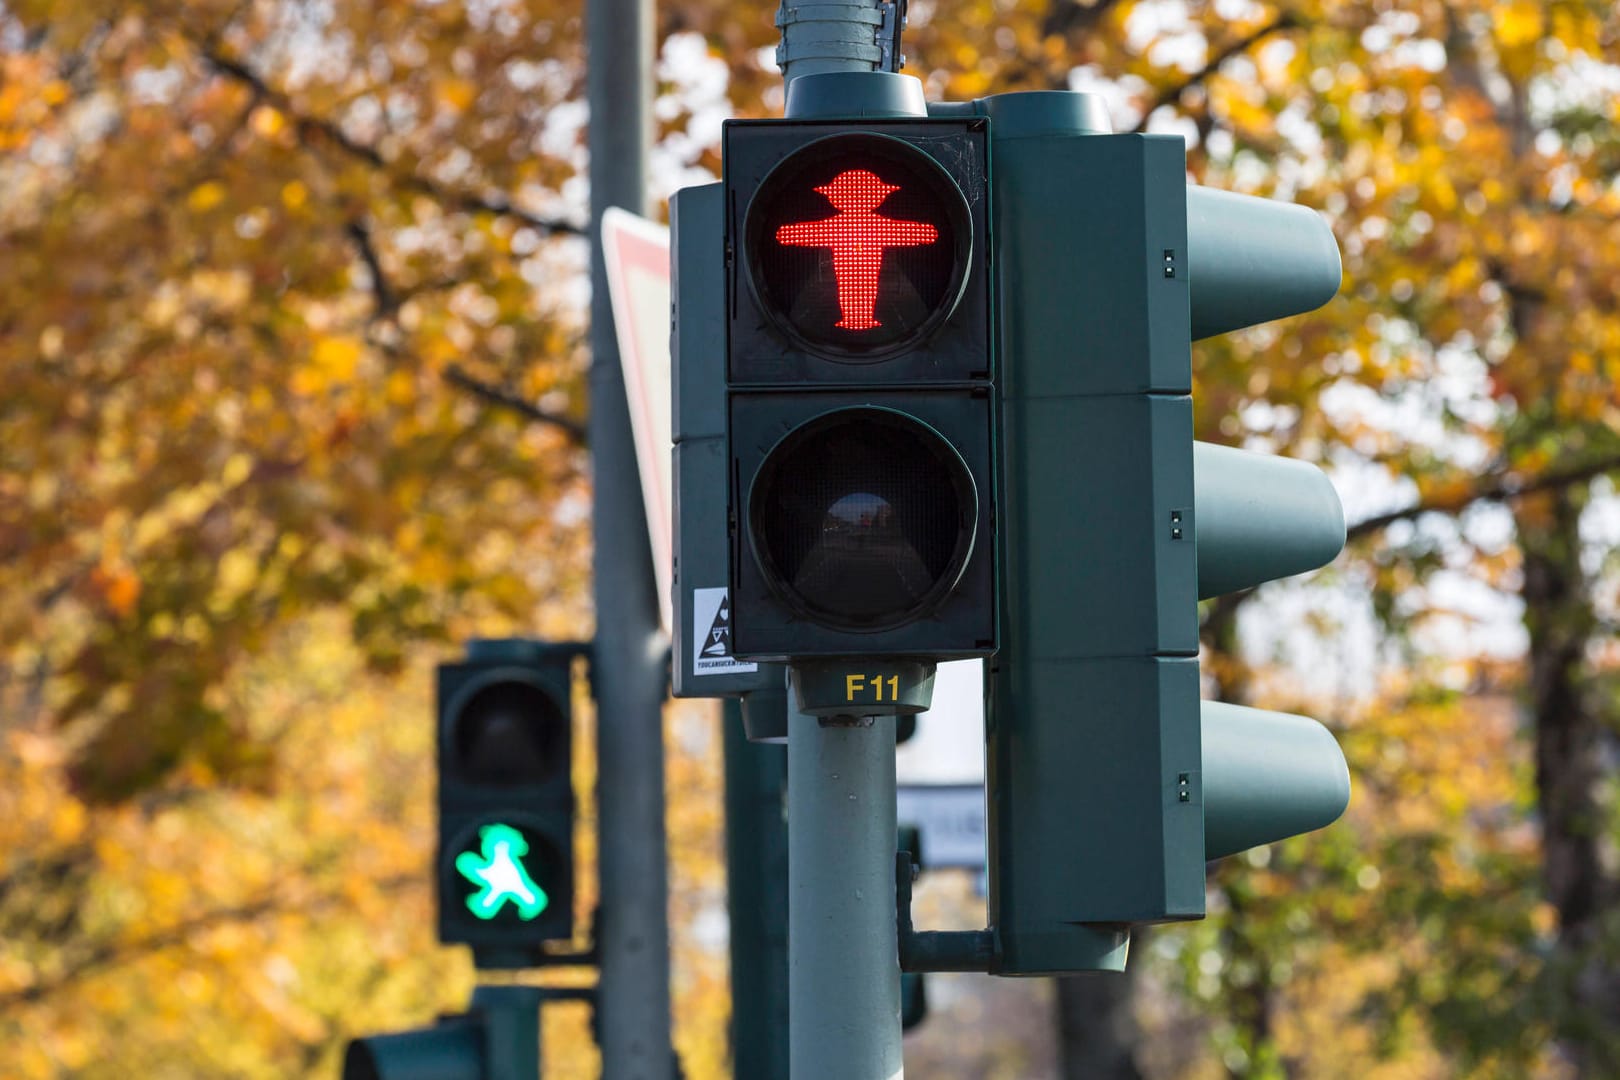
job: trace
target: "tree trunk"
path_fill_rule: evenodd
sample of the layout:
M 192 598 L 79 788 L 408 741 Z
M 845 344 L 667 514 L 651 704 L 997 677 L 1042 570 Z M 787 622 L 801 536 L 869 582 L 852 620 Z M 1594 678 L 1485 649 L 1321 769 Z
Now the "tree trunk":
M 1067 977 L 1055 979 L 1061 1080 L 1142 1080 L 1143 1075 L 1136 1062 L 1136 1048 L 1141 1037 L 1132 1008 L 1135 965 L 1131 964 L 1122 975 L 1103 974 Z
M 1561 1042 L 1579 1077 L 1595 1080 L 1620 1075 L 1620 960 L 1616 955 L 1616 886 L 1599 855 L 1608 816 L 1600 800 L 1604 730 L 1600 706 L 1587 691 L 1585 649 L 1596 626 L 1589 591 L 1580 563 L 1579 519 L 1584 490 L 1553 491 L 1522 502 L 1516 512 L 1523 567 L 1524 618 L 1530 639 L 1527 697 L 1534 725 L 1535 775 L 1543 832 L 1544 889 L 1559 921 L 1559 948 L 1553 970 L 1565 1009 L 1559 1020 Z
M 1247 967 L 1256 972 L 1253 980 L 1242 986 L 1227 984 L 1224 995 L 1226 1019 L 1236 1027 L 1248 1059 L 1243 1065 L 1228 1065 L 1228 1074 L 1237 1079 L 1254 1074 L 1256 1062 L 1275 1060 L 1273 1023 L 1277 991 L 1270 977 L 1271 966 L 1263 950 L 1249 937 L 1249 890 L 1243 886 L 1251 871 L 1246 867 L 1236 867 L 1236 876 L 1215 874 L 1211 884 L 1224 895 L 1229 910 L 1221 938 L 1230 968 Z M 1236 616 L 1252 590 L 1218 597 L 1208 607 L 1201 634 L 1207 653 L 1205 667 L 1214 680 L 1217 700 L 1234 704 L 1248 704 L 1250 672 L 1241 658 Z M 1291 1070 L 1283 1064 L 1283 1075 L 1291 1075 Z

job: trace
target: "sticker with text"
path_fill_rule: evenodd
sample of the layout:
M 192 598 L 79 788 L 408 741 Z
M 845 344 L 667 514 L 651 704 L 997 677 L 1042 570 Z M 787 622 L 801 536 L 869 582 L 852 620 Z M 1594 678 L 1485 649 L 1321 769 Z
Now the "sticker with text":
M 693 589 L 693 675 L 742 674 L 758 671 L 757 663 L 736 661 L 731 655 L 731 609 L 728 587 Z

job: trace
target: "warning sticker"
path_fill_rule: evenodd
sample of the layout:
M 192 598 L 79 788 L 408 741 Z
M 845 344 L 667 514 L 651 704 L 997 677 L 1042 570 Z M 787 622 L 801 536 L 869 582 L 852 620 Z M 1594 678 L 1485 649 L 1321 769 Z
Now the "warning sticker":
M 728 587 L 693 589 L 693 675 L 752 673 L 758 670 L 758 664 L 738 661 L 731 656 L 731 612 Z

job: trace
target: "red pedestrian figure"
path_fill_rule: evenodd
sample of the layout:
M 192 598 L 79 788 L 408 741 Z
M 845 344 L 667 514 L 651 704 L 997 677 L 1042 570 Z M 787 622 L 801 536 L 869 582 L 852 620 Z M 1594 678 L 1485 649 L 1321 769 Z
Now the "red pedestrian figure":
M 828 183 L 813 189 L 826 197 L 838 213 L 826 219 L 782 225 L 776 232 L 776 242 L 787 246 L 830 247 L 841 316 L 835 327 L 850 330 L 868 330 L 881 326 L 874 314 L 883 255 L 888 248 L 926 245 L 937 241 L 938 230 L 930 224 L 886 218 L 874 212 L 888 195 L 900 189 L 865 169 L 845 170 Z

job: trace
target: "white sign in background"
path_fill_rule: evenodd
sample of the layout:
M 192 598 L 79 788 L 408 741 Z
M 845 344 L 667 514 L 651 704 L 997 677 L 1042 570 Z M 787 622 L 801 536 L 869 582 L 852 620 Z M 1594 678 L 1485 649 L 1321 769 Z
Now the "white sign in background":
M 927 870 L 954 867 L 982 870 L 987 865 L 985 792 L 982 785 L 962 784 L 958 785 L 901 785 L 897 792 L 897 823 L 917 826 L 921 837 L 922 867 Z
M 937 669 L 932 708 L 918 716 L 915 736 L 897 748 L 898 822 L 919 827 L 925 868 L 958 867 L 981 870 L 987 865 L 987 835 L 984 778 L 984 681 L 982 660 L 942 662 Z
M 943 662 L 938 666 L 931 709 L 917 717 L 917 729 L 914 737 L 897 748 L 897 779 L 902 784 L 939 784 L 984 783 L 984 759 L 983 662 L 978 660 Z
M 618 208 L 608 208 L 602 215 L 602 240 L 606 272 L 648 524 L 663 630 L 672 634 L 672 411 L 670 338 L 671 295 L 668 228 Z

